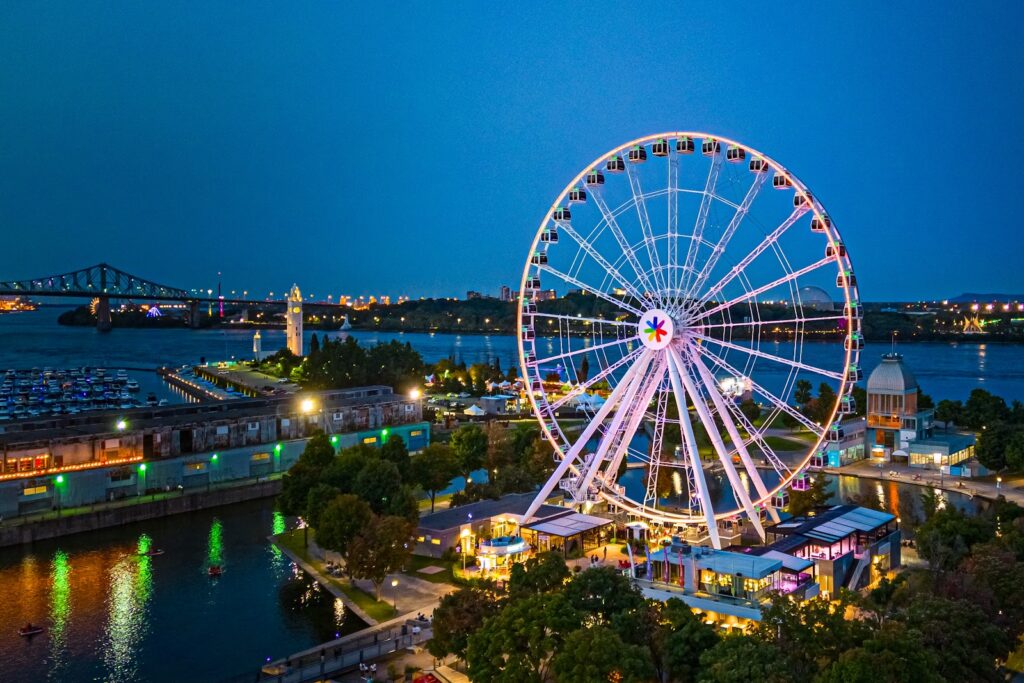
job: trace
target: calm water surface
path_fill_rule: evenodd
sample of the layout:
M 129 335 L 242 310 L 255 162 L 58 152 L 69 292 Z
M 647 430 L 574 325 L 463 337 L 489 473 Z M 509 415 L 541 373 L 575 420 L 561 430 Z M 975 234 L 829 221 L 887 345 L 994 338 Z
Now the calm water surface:
M 103 335 L 91 328 L 58 326 L 55 319 L 65 309 L 43 308 L 35 312 L 0 315 L 0 368 L 95 366 L 154 368 L 161 365 L 174 366 L 206 359 L 251 358 L 252 330 L 199 330 L 177 329 L 161 330 L 117 329 Z M 1024 345 L 928 342 L 897 345 L 925 392 L 936 398 L 966 399 L 972 388 L 982 387 L 1009 400 L 1024 400 Z M 350 332 L 351 336 L 365 344 L 397 340 L 410 343 L 429 363 L 451 356 L 468 364 L 499 359 L 504 369 L 518 365 L 516 341 L 513 336 L 407 333 Z M 835 345 L 809 342 L 804 347 L 804 361 L 833 369 Z M 778 390 L 787 377 L 782 367 L 759 363 L 755 378 L 770 390 Z M 866 377 L 890 348 L 888 344 L 868 345 L 860 356 Z M 267 330 L 262 333 L 264 350 L 272 350 L 285 346 L 285 330 Z M 133 372 L 145 392 L 158 390 L 162 397 L 167 393 L 156 376 Z M 772 343 L 763 343 L 761 349 L 772 353 Z M 774 352 L 788 353 L 787 347 Z M 538 350 L 545 350 L 542 339 Z M 307 330 L 307 339 L 314 333 Z
M 366 625 L 300 570 L 265 539 L 269 534 L 285 530 L 286 520 L 273 510 L 273 500 L 262 500 L 171 517 L 0 551 L 0 681 L 107 682 L 151 681 L 156 683 L 186 681 L 220 681 L 244 674 L 248 682 L 266 657 L 282 657 Z M 47 625 L 47 633 L 29 639 L 19 637 L 16 630 L 28 622 Z M 208 578 L 207 567 L 219 563 L 225 570 L 219 579 Z M 164 555 L 140 558 L 140 550 L 162 548 Z

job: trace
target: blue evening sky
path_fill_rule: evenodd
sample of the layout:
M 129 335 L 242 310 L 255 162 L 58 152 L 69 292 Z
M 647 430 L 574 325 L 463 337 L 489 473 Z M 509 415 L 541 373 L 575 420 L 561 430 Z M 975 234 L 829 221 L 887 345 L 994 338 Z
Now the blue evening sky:
M 1021 190 L 1024 173 L 1024 4 L 1012 2 L 561 3 L 111 2 L 13 2 L 0 3 L 0 278 L 41 276 L 104 261 L 171 286 L 209 286 L 223 270 L 225 288 L 279 293 L 295 281 L 314 294 L 457 295 L 517 283 L 531 239 L 549 204 L 578 170 L 605 150 L 645 133 L 683 129 L 715 131 L 757 147 L 792 169 L 821 199 L 845 236 L 865 300 L 940 298 L 964 291 L 1021 292 Z

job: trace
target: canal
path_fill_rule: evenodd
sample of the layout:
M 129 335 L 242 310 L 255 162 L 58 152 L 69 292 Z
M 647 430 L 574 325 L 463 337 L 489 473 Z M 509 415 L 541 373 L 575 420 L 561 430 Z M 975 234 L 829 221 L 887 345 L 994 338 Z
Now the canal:
M 285 530 L 288 523 L 268 499 L 124 526 L 0 551 L 0 681 L 106 682 L 110 683 L 249 680 L 266 657 L 278 658 L 366 626 L 341 603 L 300 570 L 267 541 L 267 535 Z M 30 639 L 18 637 L 17 629 L 27 623 L 46 625 L 48 632 Z M 206 570 L 215 563 L 223 566 L 223 575 L 212 580 Z M 142 551 L 163 549 L 160 556 L 139 556 Z

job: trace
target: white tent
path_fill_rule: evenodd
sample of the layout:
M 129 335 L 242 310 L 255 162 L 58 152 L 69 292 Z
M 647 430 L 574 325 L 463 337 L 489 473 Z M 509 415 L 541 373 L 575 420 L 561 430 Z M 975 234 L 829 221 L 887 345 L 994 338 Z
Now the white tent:
M 603 405 L 607 400 L 596 394 L 590 394 L 584 393 L 574 398 L 572 402 L 579 406 L 595 408 Z
M 484 409 L 475 404 L 468 407 L 464 410 L 464 414 L 471 416 L 478 417 L 483 416 L 486 414 Z

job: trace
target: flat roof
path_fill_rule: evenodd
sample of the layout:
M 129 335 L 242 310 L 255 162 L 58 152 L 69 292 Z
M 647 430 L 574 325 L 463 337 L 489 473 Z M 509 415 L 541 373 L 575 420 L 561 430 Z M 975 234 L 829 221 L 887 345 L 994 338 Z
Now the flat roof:
M 768 531 L 789 536 L 800 536 L 813 540 L 829 543 L 833 543 L 857 532 L 868 532 L 873 531 L 894 520 L 895 515 L 862 507 L 850 505 L 834 506 L 815 516 L 797 517 L 769 527 Z M 792 549 L 792 542 L 783 547 L 779 541 L 771 545 L 778 550 Z
M 965 449 L 975 444 L 976 440 L 974 435 L 968 434 L 955 433 L 953 434 L 935 434 L 927 439 L 911 441 L 909 447 L 911 452 L 923 453 L 932 453 L 937 448 L 945 448 L 948 454 L 956 453 Z
M 762 578 L 783 567 L 783 563 L 777 559 L 769 558 L 764 556 L 720 550 L 695 546 L 691 546 L 691 553 L 695 560 L 698 567 L 712 571 L 716 573 L 756 578 Z M 651 553 L 650 557 L 652 561 L 667 561 L 678 566 L 686 556 L 670 549 L 662 549 Z
M 611 520 L 575 512 L 568 514 L 524 525 L 525 528 L 549 535 L 566 538 L 613 523 Z
M 805 570 L 813 566 L 813 561 L 796 557 L 774 549 L 770 549 L 759 556 L 780 561 L 785 569 L 796 572 Z
M 526 493 L 508 494 L 498 499 L 480 501 L 423 515 L 418 522 L 419 528 L 435 531 L 442 531 L 459 527 L 472 521 L 481 521 L 505 514 L 520 516 L 525 514 L 536 496 L 535 491 Z M 544 504 L 537 510 L 536 517 L 542 519 L 569 512 L 570 508 L 554 505 Z

